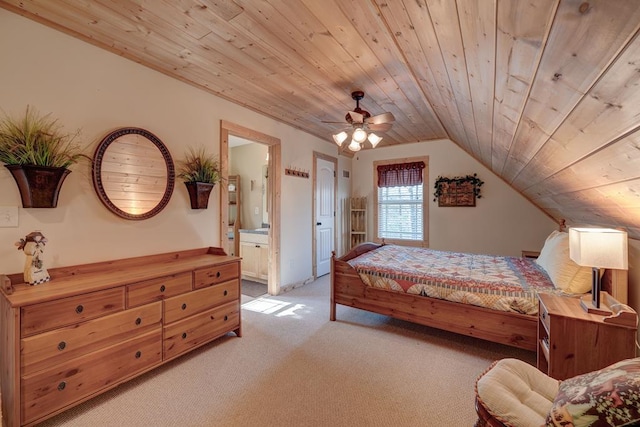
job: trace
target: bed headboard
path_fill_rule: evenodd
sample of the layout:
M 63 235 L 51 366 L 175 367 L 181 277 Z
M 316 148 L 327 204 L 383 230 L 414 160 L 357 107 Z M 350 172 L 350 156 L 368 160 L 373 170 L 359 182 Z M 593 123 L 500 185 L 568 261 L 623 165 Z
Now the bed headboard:
M 601 283 L 602 290 L 608 293 L 619 302 L 623 304 L 628 304 L 628 270 L 618 270 L 606 269 L 604 272 Z

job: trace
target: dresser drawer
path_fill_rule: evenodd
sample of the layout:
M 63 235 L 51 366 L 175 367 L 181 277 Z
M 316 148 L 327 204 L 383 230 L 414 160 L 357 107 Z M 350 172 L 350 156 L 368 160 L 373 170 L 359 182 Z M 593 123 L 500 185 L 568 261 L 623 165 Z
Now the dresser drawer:
M 124 287 L 115 288 L 47 302 L 25 306 L 21 310 L 22 315 L 21 326 L 21 336 L 24 337 L 63 326 L 70 325 L 115 312 L 123 310 L 125 306 L 125 292 Z
M 72 359 L 46 370 L 38 372 L 32 375 L 22 377 L 21 398 L 26 404 L 22 405 L 22 423 L 30 423 L 50 413 L 73 403 L 78 400 L 98 392 L 102 389 L 161 362 L 162 354 L 162 328 L 157 329 L 141 336 L 78 358 Z
M 164 335 L 163 354 L 165 360 L 176 356 L 238 328 L 240 324 L 240 317 L 239 312 L 240 308 L 239 301 L 234 301 L 219 307 L 214 308 L 164 327 Z
M 235 279 L 230 281 L 215 285 L 171 298 L 165 300 L 164 309 L 164 323 L 167 324 L 187 317 L 200 312 L 231 301 L 238 301 L 240 292 L 239 289 L 239 280 Z
M 194 270 L 194 288 L 198 289 L 209 286 L 213 284 L 221 283 L 232 279 L 239 278 L 239 262 L 235 262 L 198 270 Z
M 164 299 L 190 291 L 192 288 L 192 272 L 187 272 L 169 276 L 135 283 L 127 286 L 127 307 L 133 307 Z
M 70 359 L 95 351 L 99 349 L 131 338 L 149 331 L 162 325 L 162 302 L 158 302 L 127 310 L 74 325 L 31 336 L 21 340 L 21 363 L 24 376 Z

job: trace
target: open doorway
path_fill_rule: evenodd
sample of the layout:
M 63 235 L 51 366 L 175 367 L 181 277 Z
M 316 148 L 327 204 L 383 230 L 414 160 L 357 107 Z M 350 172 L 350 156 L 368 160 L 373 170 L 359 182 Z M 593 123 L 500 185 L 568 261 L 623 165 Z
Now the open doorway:
M 229 181 L 230 169 L 229 152 L 230 146 L 229 142 L 230 138 L 236 137 L 268 146 L 268 161 L 265 157 L 264 180 L 251 179 L 240 185 L 249 186 L 254 185 L 256 190 L 265 188 L 264 208 L 266 214 L 262 219 L 260 226 L 264 225 L 268 227 L 254 227 L 268 229 L 266 242 L 268 247 L 268 260 L 264 276 L 266 276 L 268 293 L 276 296 L 280 291 L 280 216 L 281 148 L 279 139 L 244 127 L 221 119 L 220 150 L 220 164 L 224 185 L 221 186 L 220 197 L 220 215 L 221 247 L 229 248 L 228 232 L 230 227 L 230 200 Z M 252 262 L 261 255 L 254 254 Z M 264 173 L 261 167 L 260 174 Z

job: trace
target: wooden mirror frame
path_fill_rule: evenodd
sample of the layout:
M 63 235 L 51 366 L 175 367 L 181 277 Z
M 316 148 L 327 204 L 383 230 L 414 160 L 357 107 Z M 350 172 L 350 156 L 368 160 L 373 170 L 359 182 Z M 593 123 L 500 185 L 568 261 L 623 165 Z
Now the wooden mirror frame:
M 168 150 L 161 140 L 149 131 L 140 128 L 130 127 L 126 127 L 117 129 L 111 132 L 101 141 L 96 149 L 92 165 L 92 173 L 94 188 L 101 201 L 111 212 L 120 217 L 131 220 L 141 220 L 151 218 L 160 212 L 168 203 L 172 194 L 175 184 L 175 167 L 171 156 Z M 157 205 L 151 209 L 141 214 L 134 214 L 127 212 L 119 207 L 110 199 L 105 190 L 103 183 L 103 176 L 102 165 L 105 154 L 108 148 L 120 137 L 131 134 L 140 135 L 147 139 L 157 147 L 165 162 L 167 174 L 167 181 L 164 193 Z

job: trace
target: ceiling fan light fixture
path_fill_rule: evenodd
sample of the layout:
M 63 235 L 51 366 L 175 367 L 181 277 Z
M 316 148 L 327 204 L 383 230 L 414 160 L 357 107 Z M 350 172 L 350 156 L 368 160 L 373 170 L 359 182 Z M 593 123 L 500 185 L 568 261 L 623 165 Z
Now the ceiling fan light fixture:
M 342 146 L 343 142 L 346 140 L 348 135 L 347 134 L 345 131 L 343 131 L 336 134 L 335 135 L 334 133 L 333 138 L 335 142 L 338 146 Z
M 350 151 L 356 152 L 361 150 L 361 145 L 354 139 L 352 139 L 351 142 L 348 147 Z
M 351 137 L 351 142 L 346 146 L 353 152 L 360 151 L 367 140 L 374 149 L 383 138 L 369 131 L 385 132 L 390 129 L 395 118 L 391 112 L 385 112 L 372 116 L 369 112 L 361 108 L 359 103 L 365 96 L 364 92 L 360 90 L 356 90 L 351 93 L 352 99 L 356 101 L 356 107 L 345 115 L 345 120 L 352 130 L 342 131 L 332 135 L 333 139 L 339 147 L 343 147 L 345 142 Z M 338 123 L 330 121 L 323 121 L 323 123 Z
M 368 140 L 371 144 L 374 149 L 382 139 L 383 138 L 373 133 L 370 133 L 368 137 Z
M 360 143 L 364 142 L 367 138 L 367 133 L 361 128 L 356 128 L 353 133 L 352 137 L 354 141 Z

